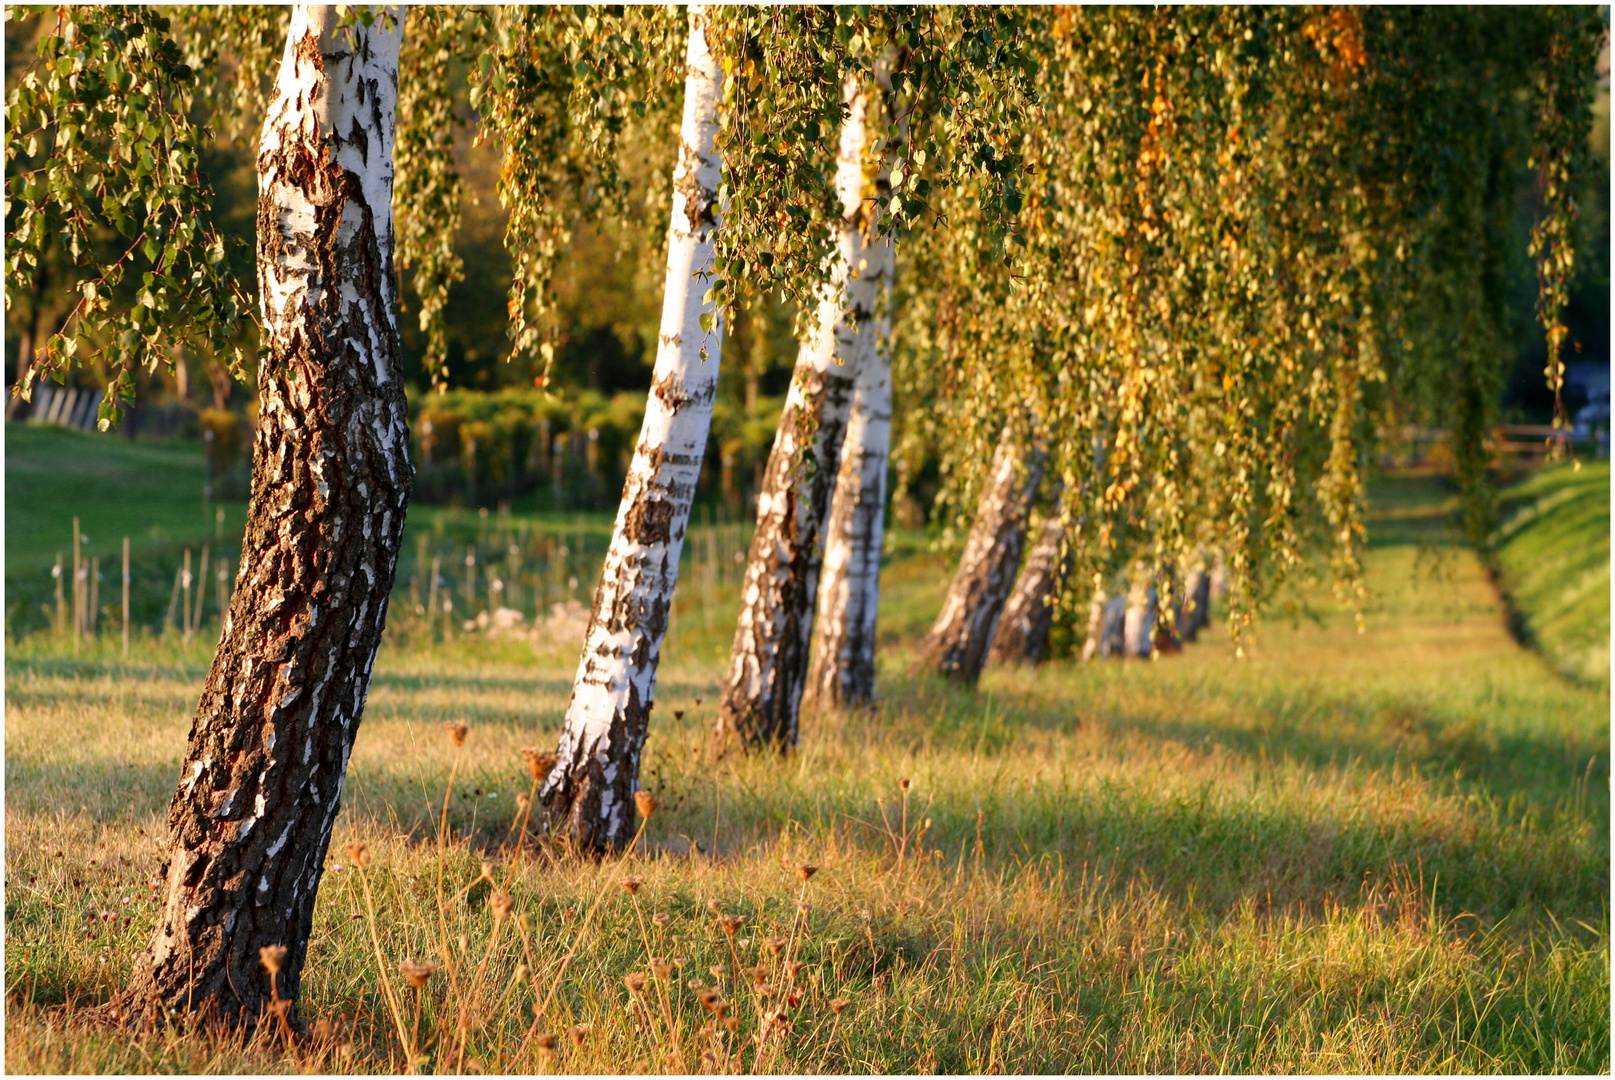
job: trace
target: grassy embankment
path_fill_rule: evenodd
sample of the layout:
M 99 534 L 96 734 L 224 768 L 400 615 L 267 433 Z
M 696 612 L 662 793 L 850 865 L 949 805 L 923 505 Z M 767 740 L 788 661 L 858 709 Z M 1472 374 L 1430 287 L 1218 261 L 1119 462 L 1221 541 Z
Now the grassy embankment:
M 914 640 L 938 605 L 946 569 L 934 555 L 896 558 L 886 574 L 881 707 L 871 715 L 808 718 L 796 757 L 713 760 L 705 743 L 735 604 L 726 592 L 713 613 L 684 604 L 665 656 L 645 781 L 663 800 L 629 865 L 519 861 L 500 847 L 527 781 L 518 750 L 552 746 L 575 662 L 575 642 L 458 641 L 383 649 L 322 891 L 303 1004 L 322 1036 L 288 1054 L 268 1032 L 251 1043 L 180 1031 L 133 1039 L 79 1025 L 71 1010 L 114 994 L 150 930 L 157 839 L 207 655 L 200 644 L 146 642 L 127 664 L 106 650 L 74 659 L 44 637 L 12 641 L 7 672 L 7 1061 L 10 1071 L 402 1070 L 410 1041 L 428 1070 L 546 1071 L 763 1070 L 790 1071 L 1599 1071 L 1609 1069 L 1609 755 L 1607 690 L 1565 680 L 1510 638 L 1479 564 L 1468 552 L 1427 546 L 1443 534 L 1441 494 L 1418 482 L 1382 486 L 1368 576 L 1377 593 L 1365 635 L 1317 593 L 1298 593 L 1244 662 L 1234 662 L 1222 633 L 1164 661 L 990 672 L 973 696 L 908 673 Z M 471 723 L 452 800 L 446 924 L 437 917 L 435 821 L 454 757 L 442 721 Z M 793 991 L 802 998 L 757 1058 L 759 1018 Z M 517 917 L 497 922 L 478 869 L 488 856 Z M 398 974 L 404 958 L 448 962 L 418 994 Z M 737 1029 L 712 1020 L 691 983 L 719 988 Z M 372 916 L 346 844 L 368 843 Z M 745 919 L 730 943 L 708 906 Z M 761 964 L 766 993 L 739 969 Z M 624 982 L 637 972 L 648 980 L 640 998 Z M 910 780 L 905 835 L 900 780 Z M 536 1035 L 560 1035 L 551 1057 Z
M 1522 638 L 1541 649 L 1558 671 L 1574 679 L 1607 686 L 1610 674 L 1610 467 L 1608 461 L 1587 463 L 1577 470 L 1568 463 L 1542 469 L 1503 494 L 1502 505 L 1504 521 L 1496 537 L 1496 563 Z

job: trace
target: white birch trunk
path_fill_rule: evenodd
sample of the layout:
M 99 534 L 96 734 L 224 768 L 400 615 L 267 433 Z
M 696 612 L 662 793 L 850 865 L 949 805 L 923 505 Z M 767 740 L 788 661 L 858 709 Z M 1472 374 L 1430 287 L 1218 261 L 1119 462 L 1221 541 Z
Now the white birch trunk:
M 816 707 L 843 707 L 872 703 L 875 696 L 875 651 L 892 407 L 891 361 L 887 346 L 890 333 L 889 316 L 881 309 L 876 318 L 860 327 L 854 396 L 829 521 L 826 527 L 815 640 L 806 691 Z M 866 249 L 866 275 L 877 278 L 876 304 L 881 304 L 879 290 L 889 290 L 894 264 L 893 244 L 882 240 Z
M 721 167 L 715 143 L 722 75 L 707 39 L 708 9 L 691 5 L 680 157 L 675 169 L 659 347 L 645 417 L 607 553 L 558 749 L 558 757 L 540 796 L 551 819 L 580 850 L 605 851 L 620 848 L 633 836 L 638 773 L 649 720 L 660 648 L 666 632 L 681 551 L 709 430 L 719 371 L 721 327 L 703 331 L 700 320 L 714 309 L 701 301 L 712 266 Z
M 1200 565 L 1190 572 L 1186 581 L 1181 612 L 1177 621 L 1177 629 L 1184 641 L 1194 642 L 1197 638 L 1199 631 L 1210 624 L 1211 576 L 1204 566 Z
M 1102 642 L 1102 634 L 1106 601 L 1103 592 L 1094 595 L 1090 602 L 1085 641 L 1080 656 L 1081 661 L 1085 663 L 1090 662 L 1099 656 Z
M 1148 658 L 1153 654 L 1157 614 L 1157 591 L 1154 584 L 1136 584 L 1129 590 L 1125 612 L 1124 646 L 1126 657 Z
M 796 743 L 800 703 L 805 685 L 823 552 L 821 540 L 837 484 L 860 365 L 875 353 L 877 298 L 888 277 L 889 244 L 870 241 L 874 220 L 864 213 L 867 114 L 871 93 L 850 83 L 845 91 L 850 110 L 841 132 L 836 181 L 844 215 L 837 228 L 837 254 L 831 277 L 821 291 L 814 322 L 802 345 L 759 497 L 757 526 L 749 557 L 731 663 L 720 705 L 719 731 L 737 733 L 746 745 L 772 743 L 786 749 Z M 805 449 L 812 462 L 805 476 L 800 459 Z
M 1056 483 L 1056 492 L 1048 513 L 1039 527 L 1036 540 L 1026 558 L 995 632 L 989 660 L 1001 664 L 1040 663 L 1046 658 L 1054 611 L 1053 605 L 1067 570 L 1068 553 L 1063 551 L 1067 529 L 1066 518 L 1071 512 L 1067 497 L 1068 487 Z
M 402 9 L 381 9 L 374 26 L 343 25 L 334 6 L 295 6 L 273 101 L 262 132 L 259 152 L 258 273 L 269 360 L 262 366 L 253 486 L 239 576 L 192 727 L 179 786 L 171 802 L 163 903 L 151 942 L 135 969 L 129 1004 L 151 1018 L 198 1011 L 241 1022 L 261 1013 L 273 995 L 258 949 L 276 944 L 287 948 L 274 993 L 296 1000 L 322 868 L 385 619 L 411 480 L 392 262 L 393 149 Z
M 973 686 L 977 682 L 1021 559 L 1027 516 L 1039 485 L 1046 454 L 1040 445 L 1023 454 L 1012 425 L 1007 425 L 993 459 L 963 555 L 940 612 L 923 646 L 923 662 L 944 676 Z

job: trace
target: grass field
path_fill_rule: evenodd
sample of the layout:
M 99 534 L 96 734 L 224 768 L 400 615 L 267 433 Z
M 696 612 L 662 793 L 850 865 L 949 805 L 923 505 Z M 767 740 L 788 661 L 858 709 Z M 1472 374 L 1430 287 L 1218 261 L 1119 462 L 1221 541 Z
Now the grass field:
M 57 551 L 71 556 L 71 519 L 78 515 L 83 533 L 89 537 L 82 554 L 110 559 L 120 555 L 122 537 L 128 536 L 137 555 L 176 541 L 198 543 L 214 533 L 213 511 L 224 508 L 227 528 L 238 536 L 245 521 L 245 503 L 203 503 L 206 468 L 200 442 L 132 443 L 119 437 L 53 427 L 5 423 L 6 524 L 5 565 L 8 573 L 50 565 Z
M 1610 674 L 1610 466 L 1608 461 L 1587 463 L 1577 470 L 1568 463 L 1542 469 L 1503 493 L 1502 504 L 1505 520 L 1498 533 L 1496 557 L 1503 585 L 1517 610 L 1523 637 L 1544 652 L 1559 671 L 1573 678 L 1608 685 Z
M 400 1071 L 414 1058 L 423 1071 L 1605 1072 L 1610 1068 L 1608 687 L 1567 679 L 1508 635 L 1496 594 L 1471 553 L 1441 545 L 1449 496 L 1425 480 L 1381 485 L 1367 567 L 1376 595 L 1363 634 L 1318 591 L 1287 596 L 1245 661 L 1235 661 L 1221 632 L 1166 660 L 990 671 L 973 695 L 909 673 L 916 639 L 939 604 L 947 565 L 910 543 L 884 575 L 882 702 L 872 713 L 805 717 L 802 751 L 791 758 L 715 759 L 706 743 L 735 604 L 708 613 L 684 600 L 665 653 L 644 782 L 661 800 L 633 857 L 622 865 L 516 858 L 503 843 L 528 781 L 519 749 L 553 746 L 570 683 L 576 643 L 473 641 L 384 645 L 320 899 L 303 1004 L 317 1035 L 289 1051 L 268 1027 L 250 1040 L 175 1030 L 135 1039 L 85 1025 L 78 1011 L 115 993 L 151 929 L 159 833 L 208 655 L 202 646 L 146 640 L 127 663 L 105 646 L 75 657 L 43 635 L 10 641 L 6 677 L 6 1067 L 12 1071 Z M 436 824 L 455 757 L 443 721 L 471 724 L 450 802 L 451 843 L 439 850 Z M 403 959 L 443 964 L 419 992 L 399 975 Z M 512 898 L 513 917 L 495 918 L 494 889 Z M 714 988 L 728 1005 L 721 1019 L 700 1002 Z M 711 909 L 744 919 L 729 937 Z M 451 902 L 438 918 L 438 869 Z M 363 871 L 344 848 L 368 844 Z

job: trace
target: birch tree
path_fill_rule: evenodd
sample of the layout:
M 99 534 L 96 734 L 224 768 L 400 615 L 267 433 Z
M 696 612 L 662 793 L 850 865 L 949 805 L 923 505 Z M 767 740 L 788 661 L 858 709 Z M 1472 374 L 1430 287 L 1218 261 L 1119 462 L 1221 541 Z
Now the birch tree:
M 824 554 L 829 544 L 836 576 L 828 601 L 833 625 L 818 670 L 840 681 L 855 662 L 872 690 L 874 625 L 889 406 L 880 367 L 864 372 L 883 331 L 870 325 L 882 285 L 890 278 L 890 253 L 872 242 L 877 232 L 894 239 L 929 211 L 934 189 L 970 182 L 977 196 L 969 221 L 1004 255 L 1020 199 L 1009 135 L 1030 103 L 1024 38 L 1041 16 L 1001 9 L 759 9 L 737 18 L 736 27 L 751 39 L 777 35 L 808 47 L 775 49 L 767 67 L 740 55 L 735 69 L 755 73 L 745 83 L 747 166 L 737 169 L 744 191 L 752 174 L 794 177 L 817 164 L 810 154 L 776 163 L 802 134 L 823 131 L 810 87 L 846 79 L 834 209 L 788 198 L 777 223 L 813 228 L 824 221 L 823 248 L 781 233 L 751 260 L 738 260 L 741 281 L 753 270 L 793 298 L 810 300 L 799 365 L 770 462 L 742 598 L 742 611 L 721 704 L 719 732 L 739 735 L 743 745 L 790 748 L 796 741 Z M 806 263 L 815 253 L 832 278 L 816 286 Z M 856 476 L 840 467 L 843 446 L 859 447 Z M 846 503 L 836 536 L 825 537 L 833 502 Z M 834 494 L 843 483 L 863 489 L 861 496 Z M 862 166 L 855 165 L 854 145 L 864 146 Z
M 844 438 L 841 464 L 825 529 L 823 561 L 811 659 L 804 695 L 817 708 L 849 707 L 871 703 L 875 697 L 875 646 L 891 434 L 892 376 L 888 344 L 891 320 L 881 309 L 889 305 L 888 298 L 867 327 L 861 329 L 852 407 Z M 886 288 L 894 268 L 894 248 L 879 244 L 866 254 L 870 273 Z
M 1067 536 L 1072 503 L 1065 498 L 1065 486 L 1057 481 L 1051 505 L 1036 533 L 1036 538 L 1026 557 L 1003 609 L 989 652 L 989 661 L 999 663 L 1039 663 L 1046 659 L 1058 590 L 1070 566 Z
M 1043 472 L 1047 450 L 1011 423 L 1004 428 L 966 545 L 938 616 L 922 646 L 923 663 L 945 677 L 974 686 L 986 660 L 999 619 L 1014 582 L 1023 549 L 1026 524 Z
M 34 360 L 29 377 L 57 375 L 92 358 L 112 373 L 99 414 L 103 430 L 116 424 L 134 389 L 132 366 L 170 356 L 171 345 L 198 340 L 226 350 L 250 309 L 230 272 L 197 161 L 205 132 L 191 116 L 216 118 L 225 133 L 246 131 L 245 112 L 259 112 L 258 316 L 260 417 L 241 573 L 200 702 L 173 802 L 160 921 L 123 1004 L 149 1018 L 207 1012 L 229 1022 L 250 1020 L 272 1002 L 295 1003 L 321 870 L 387 609 L 411 478 L 396 315 L 393 193 L 403 11 L 303 6 L 280 9 L 182 9 L 178 36 L 167 19 L 144 8 L 64 8 L 8 104 L 8 293 L 32 288 L 52 237 L 64 236 L 79 305 Z M 551 73 L 576 70 L 549 62 L 572 46 L 583 55 L 621 56 L 623 43 L 582 19 L 539 22 L 519 57 L 471 68 L 487 81 L 489 112 L 519 131 L 521 151 L 606 143 L 613 118 L 595 107 L 566 108 L 594 87 L 552 77 L 522 99 L 542 120 L 534 124 L 497 93 L 537 60 Z M 434 132 L 407 155 L 419 244 L 454 211 L 452 170 L 442 166 L 445 140 Z M 535 153 L 515 195 L 542 203 L 568 155 Z M 428 10 L 427 23 L 452 50 L 480 49 L 482 23 Z M 554 210 L 546 217 L 513 215 L 513 241 L 553 253 Z M 267 63 L 277 25 L 283 42 L 277 76 L 260 86 L 255 60 Z M 108 262 L 89 240 L 102 231 L 123 236 L 129 246 Z M 526 260 L 521 288 L 545 278 L 541 257 Z M 427 246 L 418 257 L 439 259 L 437 281 L 445 281 L 444 248 Z M 406 123 L 433 122 L 442 112 L 422 108 Z M 237 66 L 233 80 L 217 76 L 226 53 Z M 442 63 L 442 56 L 415 49 L 416 63 Z M 266 948 L 281 956 L 272 975 L 262 960 Z
M 794 745 L 812 631 L 823 550 L 820 540 L 841 470 L 841 457 L 862 366 L 874 349 L 876 303 L 884 278 L 888 243 L 875 238 L 866 190 L 867 114 L 873 92 L 849 80 L 845 92 L 849 112 L 842 126 L 835 179 L 843 213 L 836 227 L 837 248 L 830 280 L 823 286 L 810 333 L 804 338 L 759 495 L 757 520 L 742 588 L 742 603 L 729 670 L 720 701 L 720 729 L 752 744 Z
M 172 801 L 158 926 L 135 971 L 133 1006 L 166 1015 L 207 1007 L 230 1019 L 259 1013 L 275 994 L 295 1001 L 325 856 L 385 620 L 412 475 L 394 295 L 392 188 L 401 9 L 382 9 L 345 25 L 332 6 L 299 5 L 294 10 L 259 151 L 259 290 L 268 361 L 261 367 L 255 474 L 238 581 L 188 741 L 180 785 Z M 276 985 L 260 960 L 260 949 L 285 947 Z
M 639 763 L 648 729 L 655 679 L 692 500 L 709 431 L 720 361 L 721 327 L 702 280 L 713 271 L 714 235 L 720 226 L 720 157 L 714 145 L 723 75 L 708 41 L 709 15 L 705 6 L 690 6 L 679 158 L 675 167 L 659 347 L 647 409 L 615 523 L 554 765 L 539 796 L 552 818 L 579 848 L 592 851 L 619 848 L 632 836 Z
M 1134 560 L 1171 570 L 1175 590 L 1200 549 L 1220 549 L 1229 569 L 1226 615 L 1236 646 L 1267 596 L 1315 550 L 1328 551 L 1340 601 L 1362 610 L 1363 461 L 1376 424 L 1414 415 L 1452 430 L 1462 484 L 1476 507 L 1486 503 L 1483 445 L 1496 399 L 1502 271 L 1494 223 L 1511 213 L 1509 177 L 1530 157 L 1543 182 L 1544 222 L 1534 247 L 1550 308 L 1564 263 L 1544 257 L 1566 232 L 1568 188 L 1555 178 L 1575 169 L 1585 136 L 1567 137 L 1561 119 L 1573 112 L 1583 125 L 1596 31 L 1591 18 L 1570 10 L 1329 9 L 1060 11 L 1040 45 L 1039 113 L 1022 131 L 1030 199 L 1016 224 L 1028 244 L 1012 275 L 981 257 L 982 240 L 965 229 L 919 230 L 904 243 L 931 272 L 904 294 L 897 337 L 906 475 L 917 474 L 920 452 L 939 459 L 951 510 L 971 505 L 1004 418 L 1030 398 L 1046 410 L 1051 470 L 1092 482 L 1075 515 L 1088 522 L 1072 552 L 1074 581 L 1105 580 Z M 1090 448 L 1113 423 L 1112 454 L 1101 464 Z M 1161 612 L 1173 612 L 1178 597 L 1160 596 Z M 964 191 L 942 213 L 969 205 Z

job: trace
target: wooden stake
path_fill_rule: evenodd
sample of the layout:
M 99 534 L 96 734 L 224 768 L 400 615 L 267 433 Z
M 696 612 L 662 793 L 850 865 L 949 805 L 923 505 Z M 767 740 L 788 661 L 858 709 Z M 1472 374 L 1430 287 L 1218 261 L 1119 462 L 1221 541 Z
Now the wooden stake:
M 222 634 L 224 620 L 229 609 L 227 594 L 227 567 L 225 559 L 220 557 L 215 559 L 215 598 L 220 614 Z
M 205 543 L 202 548 L 198 576 L 198 586 L 195 610 L 191 621 L 192 631 L 199 633 L 202 627 L 202 620 L 208 587 L 209 546 Z
M 130 589 L 130 551 L 129 538 L 124 536 L 122 546 L 123 565 L 122 574 L 122 655 L 127 658 L 129 651 Z
M 180 599 L 181 587 L 185 571 L 181 569 L 176 571 L 175 581 L 171 593 L 171 597 L 164 623 L 164 635 L 174 627 L 176 608 Z
M 53 573 L 55 580 L 55 593 L 56 607 L 55 630 L 58 635 L 66 631 L 66 612 L 63 579 L 63 560 L 62 553 L 57 552 Z
M 188 643 L 192 635 L 191 614 L 192 609 L 191 598 L 192 575 L 191 570 L 191 550 L 187 547 L 184 551 L 183 565 L 181 574 L 182 596 L 182 629 L 183 641 Z
M 73 519 L 73 537 L 72 541 L 73 561 L 73 637 L 74 653 L 77 654 L 83 623 L 83 600 L 82 561 L 80 539 L 80 520 L 76 515 Z
M 434 556 L 431 563 L 431 576 L 428 588 L 427 619 L 428 632 L 435 626 L 438 618 L 438 583 L 441 566 L 441 560 L 439 556 Z

